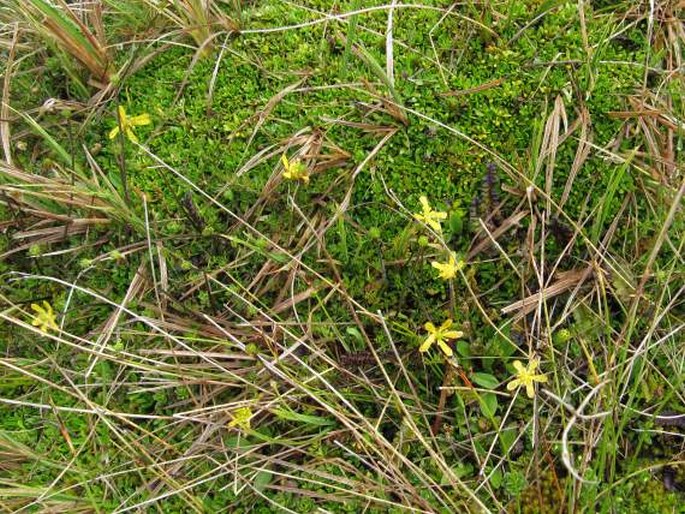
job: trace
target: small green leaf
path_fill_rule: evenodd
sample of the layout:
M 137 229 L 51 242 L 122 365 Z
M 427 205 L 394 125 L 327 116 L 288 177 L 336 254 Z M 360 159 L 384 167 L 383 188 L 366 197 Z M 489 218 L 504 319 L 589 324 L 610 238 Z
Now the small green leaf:
M 503 477 L 500 469 L 496 469 L 490 476 L 490 483 L 492 487 L 496 489 L 500 487 L 501 486 Z
M 270 471 L 266 470 L 260 470 L 256 475 L 253 483 L 254 487 L 257 492 L 262 492 L 266 487 L 273 479 L 273 475 Z
M 514 444 L 518 435 L 516 430 L 512 429 L 506 429 L 500 432 L 500 444 L 504 453 L 507 453 Z
M 490 374 L 481 372 L 477 372 L 472 375 L 473 382 L 482 387 L 486 389 L 496 389 L 500 382 L 497 378 Z
M 507 492 L 508 493 L 513 496 L 517 496 L 522 493 L 526 486 L 527 482 L 524 474 L 519 471 L 514 470 L 504 474 L 504 487 Z
M 514 354 L 518 350 L 517 346 L 510 341 L 498 334 L 497 334 L 495 342 L 495 346 L 497 351 L 497 355 L 501 357 L 509 357 Z M 506 334 L 509 332 L 508 330 L 504 333 Z
M 470 346 L 468 342 L 461 340 L 457 342 L 456 347 L 457 352 L 460 356 L 465 357 L 471 357 Z
M 10 108 L 11 110 L 20 115 L 29 126 L 38 136 L 42 137 L 46 144 L 59 156 L 63 163 L 70 167 L 73 163 L 73 160 L 69 152 L 62 146 L 35 120 L 27 114 Z
M 345 331 L 346 333 L 355 339 L 360 342 L 363 342 L 362 334 L 361 333 L 357 327 L 347 327 Z
M 328 426 L 335 425 L 336 421 L 326 418 L 315 416 L 307 415 L 288 410 L 274 408 L 271 412 L 280 418 L 285 420 L 301 422 L 306 424 L 318 426 Z
M 232 436 L 224 439 L 224 444 L 227 448 L 235 450 L 244 450 L 248 449 L 252 447 L 254 443 L 251 442 L 248 437 L 242 436 Z
M 452 469 L 455 475 L 460 479 L 465 477 L 472 476 L 474 472 L 474 468 L 473 464 L 469 463 L 465 463 L 457 463 Z M 450 481 L 447 475 L 444 472 L 441 478 L 441 485 L 449 485 Z
M 283 264 L 287 263 L 290 259 L 291 258 L 287 255 L 282 253 L 273 252 L 271 252 L 267 255 L 274 261 L 279 264 Z
M 463 212 L 454 210 L 451 214 L 448 221 L 448 225 L 452 234 L 461 234 L 463 230 Z
M 481 410 L 486 417 L 490 418 L 494 418 L 498 405 L 498 401 L 496 395 L 492 393 L 486 393 L 480 396 L 480 404 Z

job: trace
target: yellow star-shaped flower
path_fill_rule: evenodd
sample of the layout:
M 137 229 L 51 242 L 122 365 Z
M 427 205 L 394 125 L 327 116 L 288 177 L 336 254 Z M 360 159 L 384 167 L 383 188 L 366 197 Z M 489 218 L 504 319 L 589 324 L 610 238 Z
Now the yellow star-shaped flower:
M 454 330 L 449 330 L 453 323 L 452 319 L 447 319 L 440 327 L 436 328 L 434 324 L 430 322 L 428 322 L 423 326 L 429 334 L 419 349 L 420 352 L 425 352 L 435 343 L 437 343 L 439 347 L 447 357 L 451 357 L 454 353 L 446 341 L 452 339 L 456 339 L 463 336 L 463 332 Z
M 422 213 L 415 213 L 414 216 L 417 220 L 424 222 L 436 232 L 441 232 L 441 220 L 445 220 L 447 217 L 447 213 L 433 210 L 430 205 L 426 196 L 421 196 L 419 200 L 422 206 Z
M 306 184 L 309 184 L 310 177 L 308 168 L 299 160 L 292 162 L 290 162 L 285 154 L 282 154 L 281 161 L 284 169 L 283 176 L 284 178 L 295 181 L 300 180 Z
M 547 376 L 544 374 L 534 374 L 539 365 L 539 359 L 535 358 L 530 359 L 528 366 L 524 367 L 522 363 L 517 360 L 512 363 L 517 372 L 516 377 L 507 384 L 507 390 L 511 391 L 521 386 L 525 386 L 528 397 L 533 398 L 535 394 L 535 390 L 534 383 L 537 382 L 543 383 L 547 381 Z
M 436 261 L 431 262 L 431 266 L 439 271 L 439 277 L 445 280 L 449 280 L 453 278 L 457 275 L 458 271 L 463 268 L 465 264 L 463 260 L 457 261 L 455 252 L 451 252 L 447 262 L 443 263 Z
M 118 108 L 118 124 L 109 133 L 109 138 L 112 139 L 118 135 L 121 129 L 131 142 L 137 143 L 138 139 L 133 131 L 133 127 L 147 125 L 151 124 L 151 117 L 146 113 L 136 116 L 128 117 L 123 106 L 119 105 Z
M 47 301 L 43 301 L 43 307 L 37 304 L 31 304 L 31 309 L 37 312 L 32 321 L 32 326 L 38 326 L 43 333 L 47 334 L 49 330 L 59 331 L 59 327 L 56 322 L 56 316 L 51 306 Z
M 237 427 L 243 430 L 249 430 L 251 426 L 250 420 L 253 414 L 250 407 L 240 407 L 235 410 L 232 414 L 233 418 L 229 423 L 228 427 Z

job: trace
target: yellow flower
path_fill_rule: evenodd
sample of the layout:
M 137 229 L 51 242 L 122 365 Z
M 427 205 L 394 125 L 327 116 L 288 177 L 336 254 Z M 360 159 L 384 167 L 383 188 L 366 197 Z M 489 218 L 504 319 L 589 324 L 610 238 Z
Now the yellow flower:
M 109 138 L 113 139 L 119 134 L 121 126 L 121 129 L 131 142 L 137 143 L 138 139 L 133 131 L 133 127 L 147 125 L 151 124 L 151 120 L 149 114 L 145 113 L 137 116 L 128 117 L 123 106 L 119 105 L 118 108 L 118 124 L 109 133 Z
M 283 177 L 290 180 L 300 180 L 308 185 L 310 177 L 308 168 L 300 161 L 290 162 L 284 153 L 281 158 L 281 161 L 284 168 Z
M 440 348 L 447 357 L 451 357 L 453 355 L 453 351 L 446 342 L 446 340 L 459 338 L 463 336 L 463 332 L 454 330 L 449 330 L 453 323 L 452 319 L 448 319 L 437 329 L 434 324 L 430 322 L 428 322 L 423 326 L 429 334 L 419 349 L 420 352 L 426 352 L 431 347 L 433 343 L 437 343 Z
M 32 326 L 39 326 L 41 331 L 46 334 L 51 329 L 59 332 L 59 328 L 56 322 L 56 316 L 51 306 L 47 301 L 43 301 L 43 308 L 37 304 L 31 304 L 31 308 L 37 313 L 32 321 Z
M 455 277 L 458 271 L 462 269 L 465 264 L 463 260 L 457 261 L 455 252 L 451 252 L 451 253 L 447 262 L 443 263 L 436 261 L 431 262 L 431 266 L 438 270 L 440 278 L 445 280 L 449 280 Z
M 430 207 L 426 196 L 421 196 L 419 200 L 422 206 L 423 212 L 414 214 L 414 218 L 425 223 L 437 232 L 441 232 L 441 227 L 440 220 L 443 220 L 447 218 L 447 214 L 445 212 L 435 211 Z
M 232 412 L 233 419 L 229 423 L 228 427 L 237 427 L 243 430 L 249 430 L 251 425 L 250 420 L 253 414 L 250 407 L 241 407 Z
M 518 387 L 525 386 L 529 398 L 533 398 L 535 394 L 534 382 L 538 382 L 543 383 L 547 381 L 547 376 L 544 374 L 535 374 L 535 371 L 539 365 L 539 359 L 533 357 L 529 362 L 528 366 L 524 367 L 522 363 L 517 360 L 512 363 L 517 372 L 516 377 L 507 384 L 507 390 L 512 391 Z

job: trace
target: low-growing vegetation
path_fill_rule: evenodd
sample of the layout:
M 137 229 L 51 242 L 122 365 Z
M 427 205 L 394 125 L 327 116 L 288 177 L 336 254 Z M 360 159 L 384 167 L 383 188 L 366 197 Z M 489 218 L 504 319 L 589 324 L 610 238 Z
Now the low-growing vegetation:
M 0 125 L 0 510 L 4 512 L 337 512 L 676 513 L 685 505 L 684 273 L 685 111 L 683 2 L 497 0 L 484 2 L 341 0 L 8 0 L 0 4 L 2 92 Z

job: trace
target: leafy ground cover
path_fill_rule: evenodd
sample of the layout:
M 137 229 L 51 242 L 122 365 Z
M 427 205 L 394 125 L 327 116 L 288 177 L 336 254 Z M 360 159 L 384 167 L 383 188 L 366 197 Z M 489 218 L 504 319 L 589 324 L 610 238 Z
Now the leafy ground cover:
M 298 1 L 104 0 L 85 2 L 9 1 L 0 7 L 3 72 L 0 183 L 0 509 L 9 512 L 680 512 L 685 486 L 683 355 L 683 152 L 685 120 L 682 2 L 575 2 L 512 0 L 493 2 Z

